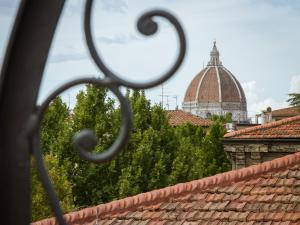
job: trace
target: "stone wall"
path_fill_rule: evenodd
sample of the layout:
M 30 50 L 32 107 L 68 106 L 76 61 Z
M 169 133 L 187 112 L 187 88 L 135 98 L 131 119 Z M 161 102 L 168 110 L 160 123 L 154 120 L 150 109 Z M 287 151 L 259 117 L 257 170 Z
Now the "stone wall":
M 208 117 L 208 113 L 211 115 L 226 115 L 226 113 L 231 113 L 233 121 L 244 122 L 248 121 L 247 112 L 247 107 L 246 103 L 229 102 L 217 103 L 219 102 L 215 103 L 187 102 L 183 102 L 182 107 L 183 111 L 188 112 L 203 118 L 207 118 Z
M 232 164 L 232 169 L 244 168 L 245 167 L 257 164 L 277 158 L 296 152 L 300 151 L 300 144 L 290 143 L 256 143 L 252 144 L 246 143 L 241 143 L 233 144 L 223 143 L 225 151 Z

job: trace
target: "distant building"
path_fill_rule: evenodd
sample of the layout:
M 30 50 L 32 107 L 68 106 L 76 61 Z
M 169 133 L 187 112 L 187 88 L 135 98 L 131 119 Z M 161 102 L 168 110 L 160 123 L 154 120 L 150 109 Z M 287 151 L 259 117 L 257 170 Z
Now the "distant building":
M 300 151 L 300 115 L 288 118 L 253 127 L 248 128 L 228 133 L 224 137 L 223 142 L 224 148 L 232 163 L 232 169 L 242 168 L 278 158 L 286 155 Z
M 274 110 L 273 111 L 271 107 L 269 107 L 265 110 L 263 110 L 261 114 L 256 115 L 256 124 L 260 118 L 261 124 L 263 124 L 268 123 L 273 121 L 277 121 L 283 119 L 295 116 L 300 115 L 300 112 L 299 107 L 291 107 Z
M 247 104 L 245 95 L 242 87 L 239 82 L 230 71 L 223 66 L 219 58 L 219 52 L 216 46 L 216 42 L 214 42 L 213 48 L 210 54 L 210 60 L 205 68 L 197 74 L 191 82 L 186 91 L 182 107 L 185 112 L 188 112 L 206 119 L 212 115 L 224 115 L 228 113 L 232 114 L 232 120 L 241 123 L 248 123 L 247 112 Z

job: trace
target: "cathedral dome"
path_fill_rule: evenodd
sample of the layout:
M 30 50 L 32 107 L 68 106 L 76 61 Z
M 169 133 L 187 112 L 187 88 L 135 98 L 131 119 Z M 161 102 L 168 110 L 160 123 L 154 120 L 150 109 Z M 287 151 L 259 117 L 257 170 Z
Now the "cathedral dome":
M 221 115 L 227 113 L 232 113 L 234 118 L 240 121 L 240 120 L 247 121 L 247 113 L 246 98 L 242 86 L 232 73 L 224 67 L 219 59 L 219 52 L 216 46 L 216 42 L 214 42 L 213 48 L 210 54 L 210 60 L 205 68 L 196 75 L 189 85 L 186 91 L 183 104 L 183 109 L 192 113 L 203 117 L 207 117 L 206 113 Z
M 190 84 L 188 88 L 185 93 L 184 102 L 189 102 L 193 101 L 200 102 L 246 102 L 245 95 L 240 83 L 234 76 L 231 72 L 224 67 L 216 66 L 208 66 L 197 74 Z

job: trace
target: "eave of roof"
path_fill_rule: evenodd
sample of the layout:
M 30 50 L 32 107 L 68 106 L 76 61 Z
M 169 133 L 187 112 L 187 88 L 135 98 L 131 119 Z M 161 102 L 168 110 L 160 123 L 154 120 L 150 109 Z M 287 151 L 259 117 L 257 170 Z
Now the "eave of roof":
M 146 206 L 148 205 L 166 201 L 177 196 L 184 194 L 189 194 L 197 191 L 204 190 L 218 186 L 220 187 L 259 176 L 271 172 L 276 172 L 298 164 L 300 163 L 300 152 L 298 152 L 290 155 L 260 164 L 248 167 L 219 174 L 209 177 L 185 183 L 183 183 L 157 190 L 152 191 L 112 202 L 84 209 L 76 212 L 72 212 L 65 215 L 65 218 L 68 223 L 79 223 L 82 221 L 92 220 L 97 217 L 99 211 L 99 217 L 108 214 L 121 213 L 126 211 L 135 209 L 140 206 Z M 51 218 L 33 223 L 31 225 L 51 225 L 55 224 L 56 218 Z
M 294 122 L 300 120 L 300 115 L 296 116 L 284 119 L 277 121 L 272 122 L 265 124 L 253 127 L 251 127 L 228 133 L 224 135 L 224 140 L 230 138 L 234 139 L 238 139 L 240 135 L 247 135 L 247 133 L 255 131 L 265 130 L 268 129 L 282 125 Z M 282 138 L 290 139 L 291 138 L 300 138 L 300 134 L 299 137 L 285 137 L 284 135 L 272 136 L 272 138 L 270 137 L 265 136 L 263 137 L 261 136 L 249 135 L 249 139 L 252 138 L 259 138 L 264 139 L 262 138 L 269 139 L 275 138 L 277 139 L 281 137 Z
M 283 108 L 281 109 L 273 110 L 272 113 L 272 117 L 288 117 L 295 116 L 300 114 L 300 112 L 298 108 L 299 107 L 294 106 L 294 107 Z
M 222 143 L 228 143 L 226 144 L 235 143 L 300 143 L 300 138 L 296 137 L 298 138 L 224 138 L 222 139 Z

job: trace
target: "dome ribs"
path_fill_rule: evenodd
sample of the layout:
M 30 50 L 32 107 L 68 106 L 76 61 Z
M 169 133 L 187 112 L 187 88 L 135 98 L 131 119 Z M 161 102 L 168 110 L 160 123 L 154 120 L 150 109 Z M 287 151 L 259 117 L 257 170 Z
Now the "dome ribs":
M 203 82 L 203 80 L 210 69 L 211 68 L 207 67 L 202 77 L 201 78 L 197 88 L 196 94 L 194 95 L 196 95 L 195 100 L 197 103 L 199 100 L 198 101 L 199 97 L 200 88 Z
M 242 102 L 246 102 L 246 100 L 244 92 L 239 82 L 235 77 L 229 70 L 224 67 L 223 68 L 231 78 L 233 81 L 239 93 L 240 99 Z
M 200 82 L 201 84 L 201 80 L 204 75 L 206 70 L 202 70 L 196 75 L 189 85 L 187 90 L 186 91 L 184 99 L 184 102 L 191 102 L 196 101 L 197 92 L 199 84 Z
M 217 76 L 214 67 L 211 67 L 208 71 L 206 76 L 204 78 L 199 89 L 197 102 L 198 101 L 201 102 L 219 102 L 219 88 Z
M 235 86 L 235 83 L 230 75 L 224 69 L 220 67 L 219 70 L 220 76 L 221 88 L 223 99 L 222 97 L 222 102 L 240 102 L 240 97 L 239 92 L 237 86 Z
M 223 95 L 221 87 L 221 81 L 219 72 L 219 68 L 216 66 L 215 65 L 216 74 L 218 81 L 218 86 L 219 96 L 219 100 L 220 104 L 222 101 L 222 97 Z

